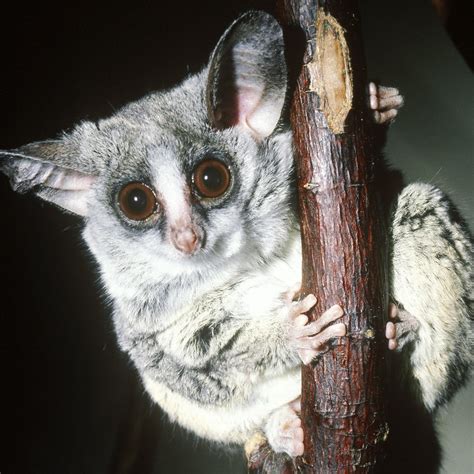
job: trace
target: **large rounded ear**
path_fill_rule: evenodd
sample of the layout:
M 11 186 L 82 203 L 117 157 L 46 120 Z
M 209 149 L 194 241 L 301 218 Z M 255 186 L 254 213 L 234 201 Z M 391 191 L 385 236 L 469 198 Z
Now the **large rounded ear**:
M 287 72 L 284 55 L 284 46 L 282 29 L 276 20 L 268 13 L 252 11 L 243 15 L 230 26 L 220 39 L 210 59 L 206 95 L 209 121 L 217 130 L 239 125 L 249 129 L 257 139 L 262 139 L 270 135 L 276 127 L 282 112 L 287 88 Z
M 17 149 L 4 151 L 0 149 L 0 170 L 8 176 L 13 189 L 20 193 L 31 191 L 41 198 L 75 214 L 87 216 L 87 205 L 89 192 L 96 178 L 90 171 L 80 166 L 76 143 L 71 142 L 65 137 L 64 139 L 32 143 Z

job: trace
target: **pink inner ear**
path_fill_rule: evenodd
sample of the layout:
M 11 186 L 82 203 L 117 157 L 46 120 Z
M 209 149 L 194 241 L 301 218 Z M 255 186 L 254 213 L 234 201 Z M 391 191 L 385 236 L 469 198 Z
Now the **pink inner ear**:
M 254 113 L 258 106 L 261 100 L 262 96 L 262 91 L 260 88 L 250 87 L 242 87 L 239 91 L 237 99 L 238 119 L 238 124 L 242 124 L 248 127 L 248 118 Z
M 274 94 L 268 94 L 263 84 L 254 83 L 248 85 L 251 81 L 247 78 L 240 80 L 241 83 L 237 85 L 224 96 L 222 101 L 218 106 L 214 116 L 215 126 L 220 129 L 223 129 L 234 126 L 241 126 L 246 129 L 258 140 L 264 139 L 272 133 L 279 120 L 284 101 L 284 95 Z
M 248 119 L 255 111 L 257 109 L 262 97 L 262 92 L 261 88 L 245 86 L 237 86 L 237 90 L 229 91 L 221 104 L 219 104 L 215 113 L 215 119 L 220 129 L 222 129 L 238 125 L 242 125 L 249 128 Z
M 52 183 L 52 187 L 58 189 L 74 191 L 79 191 L 88 190 L 95 182 L 97 178 L 95 176 L 89 175 L 74 171 L 66 171 L 58 174 L 55 181 Z

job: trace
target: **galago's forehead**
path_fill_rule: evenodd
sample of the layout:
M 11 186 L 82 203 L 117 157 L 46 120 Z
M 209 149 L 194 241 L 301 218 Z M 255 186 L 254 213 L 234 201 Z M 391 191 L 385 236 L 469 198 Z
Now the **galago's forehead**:
M 233 141 L 223 133 L 212 133 L 208 131 L 190 130 L 183 122 L 173 124 L 168 127 L 148 123 L 146 120 L 141 124 L 135 119 L 131 121 L 125 118 L 115 117 L 100 123 L 97 129 L 95 140 L 97 147 L 104 156 L 107 169 L 106 173 L 112 183 L 134 180 L 144 181 L 162 188 L 169 188 L 172 183 L 179 183 L 181 188 L 183 178 L 189 183 L 193 170 L 200 161 L 207 157 L 213 157 L 225 162 L 236 172 L 239 168 L 239 147 L 234 147 Z M 164 179 L 168 175 L 168 180 Z

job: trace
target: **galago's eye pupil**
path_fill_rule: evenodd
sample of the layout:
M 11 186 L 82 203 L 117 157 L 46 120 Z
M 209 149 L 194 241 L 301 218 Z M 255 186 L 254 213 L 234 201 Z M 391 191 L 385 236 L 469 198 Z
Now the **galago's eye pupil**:
M 229 189 L 231 182 L 231 172 L 227 165 L 218 159 L 211 158 L 207 158 L 198 163 L 193 172 L 192 179 L 193 185 L 199 196 L 210 199 L 220 197 Z
M 128 218 L 135 221 L 142 221 L 147 219 L 157 211 L 158 207 L 157 199 L 153 190 L 146 184 L 139 182 L 131 182 L 124 185 L 121 189 L 118 195 L 118 204 L 123 214 Z
M 146 209 L 147 205 L 147 197 L 145 193 L 140 189 L 136 189 L 129 193 L 127 199 L 128 203 L 128 207 L 138 213 L 142 212 Z
M 206 167 L 203 171 L 202 179 L 206 187 L 211 190 L 218 190 L 223 185 L 224 177 L 221 171 L 215 168 L 211 167 Z

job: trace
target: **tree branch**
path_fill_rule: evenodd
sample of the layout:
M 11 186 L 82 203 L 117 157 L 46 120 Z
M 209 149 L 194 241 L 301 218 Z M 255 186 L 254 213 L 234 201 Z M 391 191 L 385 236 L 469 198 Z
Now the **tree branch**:
M 293 463 L 286 462 L 271 471 L 265 465 L 272 455 L 252 466 L 255 472 L 373 472 L 380 461 L 388 431 L 384 416 L 383 355 L 384 351 L 383 320 L 388 306 L 386 261 L 387 247 L 384 215 L 376 189 L 377 162 L 372 141 L 373 131 L 366 101 L 367 82 L 357 4 L 356 0 L 279 0 L 277 4 L 278 16 L 285 27 L 290 58 L 295 53 L 291 48 L 294 29 L 304 35 L 305 51 L 291 106 L 291 120 L 294 136 L 303 250 L 303 292 L 317 294 L 318 302 L 309 319 L 315 319 L 333 304 L 340 304 L 345 312 L 344 321 L 348 330 L 347 336 L 339 339 L 312 367 L 303 367 L 302 415 L 305 437 L 305 454 Z

